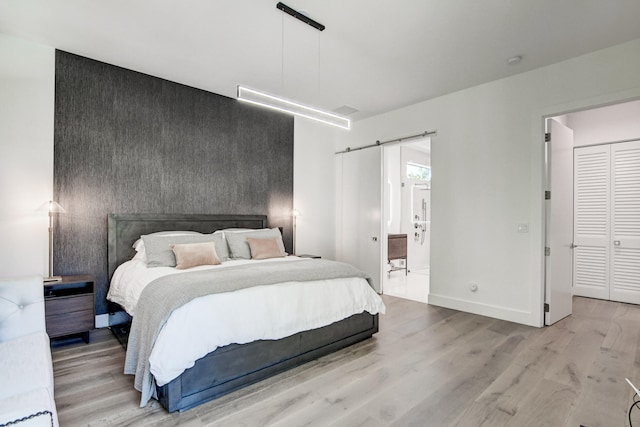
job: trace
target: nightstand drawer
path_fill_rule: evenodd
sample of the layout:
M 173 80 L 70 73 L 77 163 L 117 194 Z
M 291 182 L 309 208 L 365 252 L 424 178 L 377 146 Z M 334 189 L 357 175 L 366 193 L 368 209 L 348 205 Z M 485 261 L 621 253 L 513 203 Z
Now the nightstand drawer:
M 75 312 L 85 310 L 93 310 L 94 298 L 92 294 L 88 295 L 81 295 L 69 297 L 50 299 L 45 299 L 45 312 L 47 316 L 71 312 Z
M 53 338 L 54 337 L 78 333 L 85 332 L 94 329 L 94 318 L 93 309 L 66 313 L 62 313 L 53 315 L 49 314 L 46 315 L 46 329 L 49 336 Z

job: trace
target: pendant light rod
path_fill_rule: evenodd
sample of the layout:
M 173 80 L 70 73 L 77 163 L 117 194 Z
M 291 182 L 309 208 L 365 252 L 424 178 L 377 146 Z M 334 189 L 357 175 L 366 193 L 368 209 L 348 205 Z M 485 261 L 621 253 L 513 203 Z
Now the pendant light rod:
M 340 154 L 352 152 L 383 145 L 391 143 L 402 142 L 413 139 L 419 138 L 423 138 L 429 136 L 434 135 L 438 132 L 434 130 L 435 131 L 426 131 L 422 133 L 414 135 L 403 137 L 393 139 L 385 141 L 377 141 L 373 144 L 368 145 L 354 148 L 348 147 L 344 150 L 336 152 L 334 154 Z
M 303 14 L 288 6 L 281 2 L 278 2 L 276 6 L 278 9 L 303 22 L 320 31 L 323 31 L 325 28 L 325 26 Z

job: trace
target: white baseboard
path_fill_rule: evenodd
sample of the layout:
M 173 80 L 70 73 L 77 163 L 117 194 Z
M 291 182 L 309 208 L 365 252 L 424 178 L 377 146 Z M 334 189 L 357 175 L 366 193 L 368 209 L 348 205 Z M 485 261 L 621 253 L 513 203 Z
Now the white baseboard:
M 428 297 L 429 304 L 447 308 L 471 313 L 513 322 L 532 326 L 539 327 L 531 312 L 497 306 L 465 300 L 430 293 Z
M 101 314 L 95 316 L 95 327 L 98 328 L 104 328 L 109 326 L 109 314 Z
M 95 328 L 105 328 L 110 326 L 119 324 L 127 322 L 129 320 L 129 316 L 124 311 L 120 311 L 110 314 L 106 313 L 106 314 L 95 315 Z

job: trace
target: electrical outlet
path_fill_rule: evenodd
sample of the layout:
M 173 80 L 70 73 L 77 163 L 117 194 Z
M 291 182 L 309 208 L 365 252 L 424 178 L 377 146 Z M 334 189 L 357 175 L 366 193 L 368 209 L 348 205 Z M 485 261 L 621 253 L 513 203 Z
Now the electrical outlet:
M 529 224 L 527 223 L 519 223 L 517 227 L 518 233 L 528 233 L 529 231 Z

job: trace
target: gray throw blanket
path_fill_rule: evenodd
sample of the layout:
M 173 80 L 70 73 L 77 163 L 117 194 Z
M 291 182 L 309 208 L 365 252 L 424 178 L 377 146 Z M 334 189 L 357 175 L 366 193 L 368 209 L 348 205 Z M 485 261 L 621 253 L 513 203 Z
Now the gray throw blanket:
M 351 265 L 329 260 L 315 259 L 284 262 L 269 262 L 228 267 L 212 270 L 204 270 L 166 276 L 155 280 L 145 287 L 139 298 L 128 341 L 124 373 L 135 375 L 135 388 L 142 392 L 141 407 L 145 406 L 151 397 L 156 397 L 155 383 L 150 371 L 149 357 L 159 333 L 173 311 L 192 300 L 201 296 L 238 290 L 250 287 L 293 281 L 309 281 L 356 277 L 366 278 L 371 286 L 371 279 L 365 274 Z

